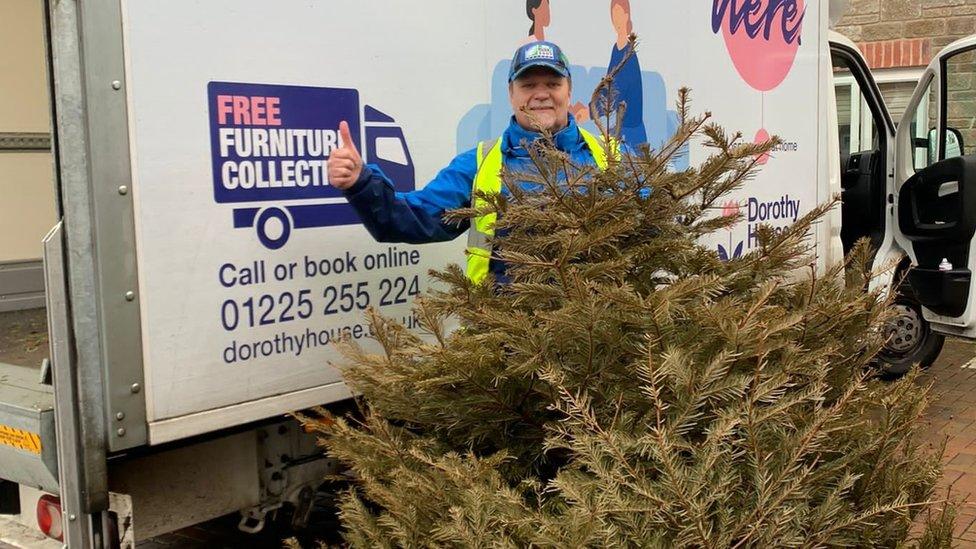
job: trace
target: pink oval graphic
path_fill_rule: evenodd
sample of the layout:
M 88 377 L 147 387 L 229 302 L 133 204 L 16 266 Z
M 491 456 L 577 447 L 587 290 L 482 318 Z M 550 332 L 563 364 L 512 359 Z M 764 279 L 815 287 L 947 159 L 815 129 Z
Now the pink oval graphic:
M 760 91 L 770 91 L 781 84 L 792 68 L 800 43 L 800 37 L 805 10 L 804 0 L 713 0 L 712 23 L 713 33 L 721 29 L 727 49 L 737 71 L 746 83 Z

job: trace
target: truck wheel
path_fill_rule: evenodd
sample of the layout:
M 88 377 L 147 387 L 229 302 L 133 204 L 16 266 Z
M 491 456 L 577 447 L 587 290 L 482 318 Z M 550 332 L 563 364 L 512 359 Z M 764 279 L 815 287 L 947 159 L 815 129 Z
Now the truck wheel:
M 939 355 L 944 343 L 944 336 L 934 332 L 922 316 L 921 307 L 915 300 L 907 296 L 899 296 L 894 303 L 895 315 L 884 328 L 888 340 L 878 355 L 880 366 L 885 377 L 896 378 L 906 374 L 916 362 L 923 368 L 929 367 Z
M 258 237 L 260 241 L 266 248 L 274 250 L 283 247 L 288 240 L 292 229 L 290 216 L 286 212 L 281 209 L 272 207 L 262 210 L 258 216 L 255 223 Z M 278 219 L 281 225 L 281 234 L 272 239 L 268 234 L 268 224 L 273 219 Z

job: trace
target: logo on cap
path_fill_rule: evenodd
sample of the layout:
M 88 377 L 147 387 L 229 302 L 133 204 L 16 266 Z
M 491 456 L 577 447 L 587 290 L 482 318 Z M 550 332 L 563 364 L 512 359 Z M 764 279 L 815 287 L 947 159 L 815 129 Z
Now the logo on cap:
M 555 60 L 555 52 L 551 46 L 544 44 L 536 44 L 528 49 L 525 55 L 525 59 L 526 61 L 542 59 L 551 60 Z
M 538 42 L 536 43 L 526 44 L 518 48 L 513 56 L 510 68 L 508 81 L 511 82 L 526 70 L 535 66 L 544 66 L 554 71 L 564 77 L 570 77 L 568 66 L 568 60 L 558 45 L 548 42 Z

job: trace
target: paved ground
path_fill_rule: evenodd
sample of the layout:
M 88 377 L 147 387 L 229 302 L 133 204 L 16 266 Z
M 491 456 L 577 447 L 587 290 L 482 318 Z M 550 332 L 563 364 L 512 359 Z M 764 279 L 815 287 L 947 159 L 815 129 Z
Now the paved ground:
M 41 360 L 49 355 L 47 333 L 46 309 L 34 309 L 25 311 L 7 312 L 0 314 L 0 362 L 10 364 L 39 367 Z
M 950 496 L 964 502 L 959 506 L 954 535 L 959 547 L 976 549 L 976 357 L 976 345 L 961 341 L 949 340 L 938 360 L 924 376 L 925 380 L 931 380 L 936 397 L 926 413 L 926 436 L 935 447 L 946 439 L 945 468 L 939 496 L 943 497 L 948 492 Z
M 0 515 L 0 549 L 19 549 L 23 548 L 36 549 L 62 549 L 63 545 L 62 543 L 46 537 L 33 525 L 30 526 L 6 517 L 8 515 Z

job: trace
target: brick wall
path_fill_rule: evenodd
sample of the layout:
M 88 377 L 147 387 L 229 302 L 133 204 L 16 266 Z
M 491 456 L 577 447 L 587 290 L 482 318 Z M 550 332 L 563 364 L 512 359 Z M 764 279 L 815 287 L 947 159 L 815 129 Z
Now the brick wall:
M 976 32 L 976 0 L 851 0 L 849 12 L 836 24 L 836 30 L 858 44 L 872 68 L 927 66 L 933 55 L 946 45 L 959 38 Z
M 851 0 L 849 10 L 835 27 L 837 31 L 854 41 L 864 54 L 871 69 L 926 66 L 942 48 L 957 39 L 976 33 L 976 0 Z M 976 52 L 968 52 L 950 61 L 948 125 L 959 129 L 964 138 L 965 154 L 976 152 Z

